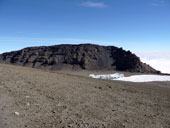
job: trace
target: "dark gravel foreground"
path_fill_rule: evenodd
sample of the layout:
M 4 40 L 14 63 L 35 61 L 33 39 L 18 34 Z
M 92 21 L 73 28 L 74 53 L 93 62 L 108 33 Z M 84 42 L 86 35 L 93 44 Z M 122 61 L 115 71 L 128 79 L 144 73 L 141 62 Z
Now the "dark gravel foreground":
M 2 64 L 0 64 L 0 128 L 170 128 L 170 82 L 137 83 L 123 82 L 106 80 L 92 79 L 86 76 L 78 75 L 78 73 L 74 74 L 70 74 L 65 71 L 64 73 L 58 72 L 55 73 L 34 69 L 14 66 Z

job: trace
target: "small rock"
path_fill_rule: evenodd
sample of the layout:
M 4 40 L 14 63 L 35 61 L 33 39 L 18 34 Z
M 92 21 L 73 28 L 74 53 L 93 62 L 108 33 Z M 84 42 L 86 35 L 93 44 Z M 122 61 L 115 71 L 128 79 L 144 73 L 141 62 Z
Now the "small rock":
M 21 114 L 19 112 L 15 112 L 14 111 L 15 115 L 19 116 Z
M 102 89 L 102 87 L 97 87 L 100 89 Z
M 67 126 L 69 127 L 69 128 L 73 126 L 71 124 Z
M 30 98 L 30 96 L 26 96 L 26 98 Z
M 122 126 L 125 127 L 125 124 L 123 122 Z

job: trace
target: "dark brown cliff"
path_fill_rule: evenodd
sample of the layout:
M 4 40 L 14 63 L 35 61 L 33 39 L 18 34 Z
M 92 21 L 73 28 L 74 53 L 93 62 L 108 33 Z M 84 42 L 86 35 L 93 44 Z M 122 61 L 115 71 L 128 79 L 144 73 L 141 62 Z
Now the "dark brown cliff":
M 159 72 L 148 65 L 144 64 L 140 60 L 136 55 L 131 53 L 130 51 L 126 51 L 121 48 L 119 48 L 112 46 L 102 46 L 90 44 L 82 44 L 80 45 L 62 45 L 38 47 L 31 47 L 22 49 L 22 50 L 5 53 L 1 54 L 0 57 L 0 62 L 3 63 L 18 65 L 30 67 L 35 68 L 41 68 L 57 70 L 58 69 L 76 69 L 97 70 L 112 70 L 127 71 L 134 72 L 155 73 L 159 73 Z

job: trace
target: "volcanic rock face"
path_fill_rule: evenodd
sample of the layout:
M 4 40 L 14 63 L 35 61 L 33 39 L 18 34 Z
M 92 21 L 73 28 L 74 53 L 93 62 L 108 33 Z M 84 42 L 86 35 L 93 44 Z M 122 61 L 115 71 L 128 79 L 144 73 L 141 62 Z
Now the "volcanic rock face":
M 5 63 L 19 65 L 36 68 L 43 68 L 56 70 L 57 69 L 76 69 L 97 70 L 114 70 L 125 71 L 135 72 L 156 73 L 160 73 L 148 65 L 144 64 L 140 60 L 136 55 L 131 53 L 130 51 L 126 51 L 121 48 L 119 48 L 112 46 L 103 46 L 88 44 L 82 44 L 80 45 L 60 45 L 45 47 L 31 47 L 20 50 L 2 54 L 0 56 L 0 61 L 1 63 Z

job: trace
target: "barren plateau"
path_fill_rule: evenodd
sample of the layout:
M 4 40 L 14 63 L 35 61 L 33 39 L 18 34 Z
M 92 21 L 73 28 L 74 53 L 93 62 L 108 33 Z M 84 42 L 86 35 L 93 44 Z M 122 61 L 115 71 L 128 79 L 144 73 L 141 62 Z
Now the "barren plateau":
M 88 78 L 90 72 L 84 71 L 67 72 L 67 71 L 54 72 L 35 69 L 4 64 L 0 64 L 0 128 L 170 128 L 170 82 L 160 82 L 140 83 L 122 82 L 118 81 L 104 80 Z

